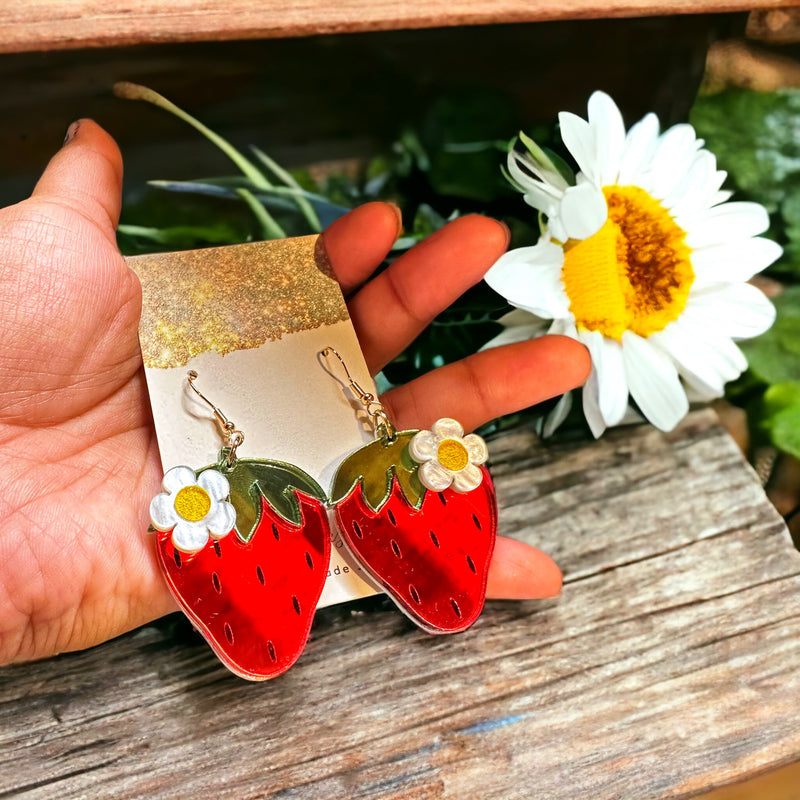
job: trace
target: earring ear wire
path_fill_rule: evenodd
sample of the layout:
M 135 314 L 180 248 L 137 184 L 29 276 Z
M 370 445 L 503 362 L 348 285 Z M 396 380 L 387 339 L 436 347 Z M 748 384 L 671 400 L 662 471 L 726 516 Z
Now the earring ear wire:
M 373 430 L 376 439 L 381 439 L 386 443 L 393 443 L 397 437 L 397 430 L 389 418 L 384 406 L 373 394 L 364 390 L 352 377 L 345 361 L 335 348 L 330 345 L 321 350 L 319 354 L 324 358 L 334 355 L 338 360 L 344 370 L 348 384 L 372 420 Z
M 195 382 L 198 378 L 198 373 L 194 370 L 190 370 L 187 374 L 187 381 L 188 385 L 200 399 L 212 409 L 215 419 L 220 427 L 226 440 L 225 449 L 228 453 L 227 458 L 227 464 L 230 468 L 235 460 L 238 447 L 242 445 L 244 441 L 244 435 L 242 431 L 237 429 L 234 423 L 213 403 L 196 387 Z

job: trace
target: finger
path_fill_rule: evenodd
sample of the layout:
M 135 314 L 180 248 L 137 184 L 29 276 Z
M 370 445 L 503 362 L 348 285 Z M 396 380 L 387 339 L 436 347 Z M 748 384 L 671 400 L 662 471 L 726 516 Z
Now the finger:
M 325 249 L 335 274 L 346 296 L 367 279 L 387 256 L 402 230 L 401 209 L 392 203 L 372 202 L 359 207 L 332 223 L 321 235 Z
M 381 400 L 388 409 L 390 417 L 398 428 L 426 428 L 443 416 L 457 418 L 468 431 L 495 418 L 521 410 L 561 394 L 582 384 L 590 374 L 591 362 L 587 349 L 575 340 L 562 336 L 544 336 L 539 338 L 484 351 L 438 369 L 386 393 Z
M 407 346 L 439 313 L 480 280 L 507 248 L 510 233 L 504 224 L 487 217 L 471 215 L 455 220 L 423 241 L 398 259 L 385 271 L 367 284 L 352 297 L 348 306 L 367 363 L 374 374 Z
M 539 599 L 557 597 L 561 591 L 563 579 L 560 569 L 550 557 L 541 551 L 525 543 L 498 535 L 489 571 L 487 589 L 487 598 L 512 600 Z
M 33 197 L 66 205 L 94 222 L 109 240 L 115 241 L 115 232 L 121 208 L 122 160 L 119 149 L 112 137 L 91 119 L 81 119 L 69 126 L 63 147 L 51 160 L 33 192 Z

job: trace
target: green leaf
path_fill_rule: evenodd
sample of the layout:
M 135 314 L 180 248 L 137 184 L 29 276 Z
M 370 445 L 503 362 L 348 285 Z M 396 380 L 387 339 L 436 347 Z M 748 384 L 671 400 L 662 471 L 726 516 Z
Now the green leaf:
M 761 405 L 759 426 L 768 436 L 774 446 L 796 458 L 800 458 L 800 381 L 791 381 L 773 385 L 766 391 Z
M 721 167 L 729 172 L 737 187 L 755 200 L 764 204 L 771 213 L 778 210 L 789 188 L 800 184 L 800 90 L 788 89 L 770 93 L 736 89 L 698 98 L 691 113 L 690 120 L 700 136 L 706 139 L 708 148 L 715 154 Z
M 794 286 L 786 289 L 773 300 L 777 313 L 776 321 L 769 330 L 757 338 L 738 343 L 748 360 L 751 370 L 756 377 L 765 383 L 772 384 L 794 381 L 800 381 L 800 286 Z

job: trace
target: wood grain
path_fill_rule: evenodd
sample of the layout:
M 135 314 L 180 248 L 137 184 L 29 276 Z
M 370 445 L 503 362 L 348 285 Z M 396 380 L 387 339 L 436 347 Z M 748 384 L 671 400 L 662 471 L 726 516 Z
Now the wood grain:
M 385 0 L 354 0 L 287 2 L 253 0 L 149 0 L 18 0 L 0 5 L 0 52 L 102 47 L 153 43 L 307 36 L 321 34 L 499 23 L 538 22 L 548 20 L 583 19 L 728 12 L 778 8 L 796 4 L 782 0 L 587 0 L 574 0 L 566 3 L 555 0 L 459 0 L 408 0 L 402 4 Z
M 178 615 L 94 649 L 0 672 L 0 798 L 161 797 L 423 800 L 686 798 L 800 758 L 800 670 L 800 558 L 754 476 L 710 411 L 699 411 L 668 436 L 645 426 L 616 431 L 598 442 L 567 442 L 541 447 L 527 427 L 490 441 L 503 531 L 553 552 L 565 569 L 566 587 L 560 600 L 543 603 L 491 602 L 473 630 L 455 637 L 427 637 L 381 599 L 320 611 L 308 649 L 297 666 L 280 679 L 256 686 L 229 675 Z

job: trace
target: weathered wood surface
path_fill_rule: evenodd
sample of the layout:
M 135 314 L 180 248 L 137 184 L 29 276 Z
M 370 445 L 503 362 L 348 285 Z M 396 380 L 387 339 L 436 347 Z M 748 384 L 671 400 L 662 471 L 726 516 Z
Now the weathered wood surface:
M 566 2 L 555 0 L 410 0 L 400 3 L 383 0 L 305 0 L 301 2 L 250 0 L 111 0 L 14 0 L 0 4 L 0 52 L 103 47 L 152 43 L 288 37 L 336 33 L 483 24 L 535 22 L 549 20 L 584 19 L 746 11 L 796 5 L 792 0 L 573 0 Z
M 700 411 L 669 436 L 644 426 L 614 432 L 597 443 L 564 443 L 541 448 L 526 427 L 490 442 L 503 531 L 552 551 L 566 570 L 563 598 L 543 603 L 490 602 L 475 628 L 457 637 L 432 637 L 419 632 L 383 600 L 320 612 L 306 654 L 288 674 L 267 684 L 250 684 L 229 675 L 178 615 L 87 652 L 0 670 L 0 798 L 164 797 L 428 800 L 683 798 L 800 758 L 800 558 L 750 470 L 710 411 Z

